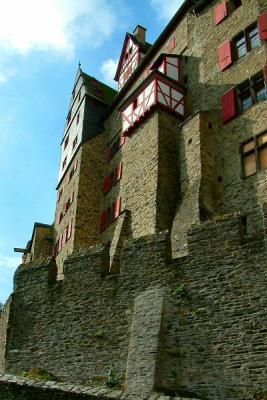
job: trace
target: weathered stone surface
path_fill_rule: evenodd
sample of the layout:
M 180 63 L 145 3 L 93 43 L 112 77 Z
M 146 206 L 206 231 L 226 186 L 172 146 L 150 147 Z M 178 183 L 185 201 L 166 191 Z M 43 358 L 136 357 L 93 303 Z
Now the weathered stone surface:
M 152 382 L 155 375 L 154 391 L 171 391 L 182 397 L 197 397 L 238 400 L 243 400 L 266 384 L 266 264 L 265 241 L 262 237 L 248 239 L 243 236 L 239 215 L 235 214 L 196 225 L 191 229 L 188 239 L 188 255 L 172 261 L 170 257 L 170 239 L 167 232 L 127 241 L 121 253 L 120 274 L 114 275 L 107 274 L 104 246 L 93 247 L 85 252 L 73 255 L 65 263 L 65 279 L 61 282 L 52 282 L 49 278 L 49 266 L 21 266 L 15 275 L 15 287 L 9 320 L 9 328 L 7 337 L 6 370 L 11 373 L 20 373 L 35 367 L 40 367 L 52 372 L 62 380 L 73 384 L 94 385 L 96 394 L 107 381 L 110 368 L 114 368 L 115 375 L 122 387 L 130 386 L 133 376 L 128 374 L 126 385 L 124 381 L 131 358 L 136 366 L 137 383 L 146 382 L 151 391 L 154 384 L 147 383 L 149 371 Z M 162 289 L 165 294 L 162 312 Z M 138 346 L 142 341 L 147 347 Z

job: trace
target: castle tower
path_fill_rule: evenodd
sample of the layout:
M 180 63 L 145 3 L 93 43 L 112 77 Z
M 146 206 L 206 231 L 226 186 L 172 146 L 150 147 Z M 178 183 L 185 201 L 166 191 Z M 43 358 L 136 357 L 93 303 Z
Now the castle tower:
M 117 92 L 83 72 L 79 65 L 66 121 L 61 147 L 61 153 L 59 177 L 57 188 L 58 194 L 54 225 L 55 239 L 55 247 L 54 252 L 59 270 L 59 276 L 63 273 L 62 265 L 65 258 L 75 250 L 95 244 L 99 241 L 99 218 L 103 193 L 100 183 L 104 176 L 104 153 L 107 139 L 103 133 L 103 120 L 108 106 Z

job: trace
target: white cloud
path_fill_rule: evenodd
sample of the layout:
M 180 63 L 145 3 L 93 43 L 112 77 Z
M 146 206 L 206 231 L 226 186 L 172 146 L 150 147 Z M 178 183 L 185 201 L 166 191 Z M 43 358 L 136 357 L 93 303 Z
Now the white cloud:
M 21 257 L 15 256 L 6 256 L 2 254 L 0 254 L 0 283 L 4 283 L 12 281 L 13 274 L 16 269 L 21 263 Z
M 115 11 L 109 4 L 107 0 L 48 0 L 44 1 L 28 0 L 21 1 L 15 0 L 0 0 L 0 42 L 2 48 L 16 51 L 20 53 L 25 53 L 32 49 L 45 50 L 53 49 L 70 52 L 77 41 L 86 39 L 90 41 L 93 46 L 100 44 L 107 36 L 111 34 L 116 24 L 116 15 Z
M 183 2 L 183 0 L 167 0 L 163 1 L 159 0 L 150 0 L 150 4 L 157 14 L 159 19 L 164 20 L 168 20 L 173 17 L 173 16 L 176 12 Z
M 15 256 L 14 257 L 10 256 L 5 256 L 1 254 L 0 255 L 0 270 L 5 269 L 10 269 L 14 270 L 21 262 L 21 257 Z
M 13 55 L 19 54 L 24 55 L 31 51 L 36 50 L 46 52 L 54 51 L 68 57 L 72 57 L 77 46 L 84 42 L 91 47 L 95 47 L 100 45 L 109 38 L 119 24 L 119 15 L 118 6 L 108 0 L 44 0 L 46 1 L 28 0 L 21 1 L 15 0 L 0 0 L 0 84 L 6 82 L 16 71 L 7 67 L 8 59 Z
M 110 59 L 106 59 L 102 64 L 100 68 L 103 79 L 104 82 L 109 85 L 113 87 L 116 87 L 117 85 L 115 81 L 114 82 L 114 78 L 116 71 L 118 63 L 118 60 Z

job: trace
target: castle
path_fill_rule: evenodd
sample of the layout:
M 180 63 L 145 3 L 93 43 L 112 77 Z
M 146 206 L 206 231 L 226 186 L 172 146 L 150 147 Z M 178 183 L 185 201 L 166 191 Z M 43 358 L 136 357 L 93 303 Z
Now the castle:
M 153 45 L 146 42 L 146 29 L 138 24 L 133 33 L 126 33 L 115 77 L 118 84 L 118 92 L 83 72 L 80 64 L 76 76 L 62 140 L 57 202 L 54 223 L 50 225 L 35 223 L 31 239 L 25 249 L 15 249 L 23 253 L 23 263 L 17 270 L 14 280 L 14 292 L 2 312 L 0 327 L 0 370 L 16 374 L 37 365 L 56 373 L 61 379 L 86 384 L 103 383 L 112 364 L 126 393 L 145 393 L 159 392 L 219 400 L 253 399 L 266 388 L 266 311 L 267 211 L 266 207 L 267 177 L 267 0 L 186 0 Z

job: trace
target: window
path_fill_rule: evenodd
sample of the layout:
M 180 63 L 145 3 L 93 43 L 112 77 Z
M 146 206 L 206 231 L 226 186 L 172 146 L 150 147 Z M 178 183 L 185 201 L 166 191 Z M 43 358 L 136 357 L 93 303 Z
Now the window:
M 58 193 L 58 200 L 56 201 L 60 201 L 61 198 L 63 193 L 63 189 L 62 187 Z
M 80 114 L 80 113 L 77 114 L 76 122 L 77 126 L 79 124 Z
M 66 167 L 67 161 L 67 155 L 64 160 L 62 165 L 62 169 L 64 169 Z
M 73 141 L 73 149 L 76 147 L 78 139 L 78 137 L 77 135 Z
M 67 136 L 64 142 L 64 148 L 65 150 L 67 146 L 69 141 L 69 136 Z
M 265 84 L 263 72 L 261 72 L 250 79 L 247 80 L 238 86 L 238 90 L 239 106 L 241 111 L 245 111 L 249 108 L 254 104 L 260 101 L 265 100 L 267 96 L 266 89 L 266 84 Z
M 249 140 L 241 145 L 241 153 L 242 161 L 243 177 L 248 177 L 262 170 L 267 168 L 267 132 L 265 132 Z
M 257 23 L 255 23 L 244 31 L 235 37 L 233 40 L 234 56 L 235 60 L 237 60 L 243 57 L 250 51 L 260 45 L 261 41 L 260 42 L 259 32 L 258 28 Z
M 107 194 L 117 183 L 117 182 L 121 180 L 122 176 L 122 162 L 119 162 L 119 163 L 115 170 L 109 175 L 105 177 L 104 188 L 104 193 Z
M 67 126 L 70 122 L 71 118 L 71 110 L 70 110 L 67 116 Z
M 102 212 L 100 222 L 100 232 L 102 232 L 120 216 L 121 212 L 121 198 L 117 198 L 114 202 L 111 207 L 108 207 L 106 211 Z
M 68 200 L 65 205 L 65 214 L 67 212 L 70 207 L 71 203 L 71 199 L 68 199 Z
M 136 98 L 133 103 L 133 110 L 135 110 L 137 108 L 138 104 L 138 98 Z
M 80 101 L 81 97 L 81 91 L 80 89 L 78 96 L 78 101 Z
M 242 5 L 242 1 L 240 0 L 231 0 L 231 1 L 235 8 L 237 8 L 241 6 Z
M 59 225 L 60 224 L 63 218 L 64 214 L 63 212 L 60 212 L 58 220 Z
M 120 135 L 115 141 L 111 147 L 107 148 L 107 162 L 109 162 L 114 155 L 118 152 L 120 148 L 125 142 L 125 137 L 122 135 Z

